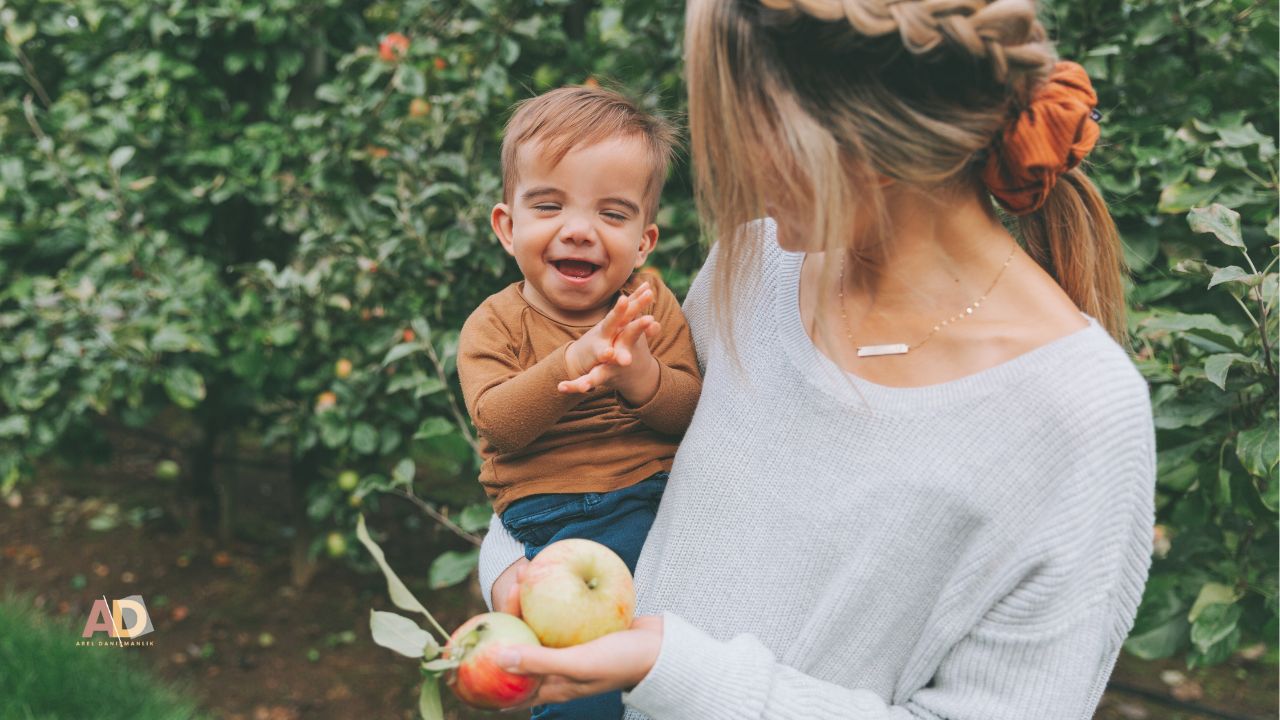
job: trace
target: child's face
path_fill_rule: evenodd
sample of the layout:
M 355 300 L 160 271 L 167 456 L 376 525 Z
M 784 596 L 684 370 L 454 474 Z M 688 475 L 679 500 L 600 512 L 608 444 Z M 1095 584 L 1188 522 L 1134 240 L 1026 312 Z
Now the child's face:
M 640 142 L 621 137 L 572 150 L 555 166 L 542 157 L 537 144 L 524 145 L 517 153 L 519 171 L 510 206 L 501 202 L 492 209 L 491 222 L 506 251 L 514 257 L 525 279 L 524 297 L 537 309 L 566 324 L 591 325 L 605 316 L 616 294 L 634 270 L 642 265 L 659 237 L 657 225 L 644 223 L 644 195 L 651 169 Z

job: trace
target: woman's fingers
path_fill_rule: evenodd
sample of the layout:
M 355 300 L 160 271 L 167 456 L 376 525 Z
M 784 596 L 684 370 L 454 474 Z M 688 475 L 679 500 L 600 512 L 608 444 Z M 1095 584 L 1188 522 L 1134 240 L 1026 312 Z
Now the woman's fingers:
M 508 613 L 517 617 L 521 616 L 519 596 L 519 584 L 524 568 L 530 562 L 525 558 L 520 558 L 501 573 L 495 580 L 491 589 L 493 606 L 496 611 Z

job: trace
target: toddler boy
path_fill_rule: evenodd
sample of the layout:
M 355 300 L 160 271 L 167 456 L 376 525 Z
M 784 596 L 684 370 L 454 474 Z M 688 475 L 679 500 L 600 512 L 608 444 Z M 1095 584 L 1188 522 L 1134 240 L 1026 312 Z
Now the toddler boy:
M 675 297 L 654 274 L 639 270 L 658 239 L 655 215 L 674 140 L 672 128 L 615 92 L 598 88 L 568 86 L 522 102 L 507 125 L 502 148 L 503 201 L 492 208 L 491 224 L 505 250 L 515 258 L 524 279 L 487 298 L 465 323 L 459 341 L 458 370 L 466 406 L 480 434 L 483 463 L 479 479 L 506 529 L 523 544 L 530 560 L 549 543 L 571 536 L 596 540 L 616 551 L 632 572 L 662 494 L 677 446 L 692 416 L 702 385 L 690 334 Z

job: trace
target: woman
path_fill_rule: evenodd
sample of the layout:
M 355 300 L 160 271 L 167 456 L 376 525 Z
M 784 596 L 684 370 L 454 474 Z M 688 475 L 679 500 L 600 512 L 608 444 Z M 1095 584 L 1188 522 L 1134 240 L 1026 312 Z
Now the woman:
M 502 658 L 515 671 L 546 676 L 537 704 L 621 690 L 629 718 L 709 720 L 717 718 L 1090 718 L 1134 618 L 1150 563 L 1155 470 L 1153 429 L 1146 385 L 1117 341 L 1124 337 L 1119 241 L 1104 203 L 1077 165 L 1098 138 L 1096 97 L 1080 66 L 1058 62 L 1029 0 L 694 0 L 687 5 L 686 43 L 691 142 L 701 209 L 718 241 L 684 304 L 704 373 L 703 392 L 636 571 L 639 616 L 633 629 L 569 649 L 522 648 Z M 518 613 L 519 544 L 493 525 L 481 554 L 481 582 L 499 609 Z M 992 197 L 1016 223 L 1017 243 L 993 208 Z

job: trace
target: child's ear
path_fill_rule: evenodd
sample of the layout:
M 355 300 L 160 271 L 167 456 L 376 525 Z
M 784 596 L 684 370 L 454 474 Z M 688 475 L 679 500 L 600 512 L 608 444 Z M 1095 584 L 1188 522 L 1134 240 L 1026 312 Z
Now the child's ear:
M 645 262 L 649 253 L 653 251 L 656 246 L 659 234 L 659 227 L 655 224 L 650 224 L 643 231 L 641 238 L 639 250 L 634 268 L 640 268 Z
M 491 211 L 491 226 L 507 254 L 514 255 L 513 234 L 513 219 L 509 207 L 504 203 L 497 203 Z

